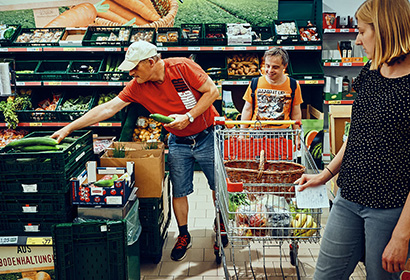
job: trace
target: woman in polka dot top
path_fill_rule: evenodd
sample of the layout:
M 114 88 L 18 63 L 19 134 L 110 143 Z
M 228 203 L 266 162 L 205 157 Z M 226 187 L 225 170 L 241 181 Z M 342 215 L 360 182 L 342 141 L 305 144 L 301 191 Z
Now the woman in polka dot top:
M 366 0 L 356 12 L 359 32 L 355 43 L 363 47 L 370 61 L 362 70 L 353 85 L 358 94 L 352 106 L 351 125 L 348 139 L 326 169 L 318 175 L 304 175 L 297 181 L 301 190 L 323 184 L 339 172 L 338 182 L 339 191 L 336 197 L 327 222 L 313 280 L 324 280 L 349 279 L 360 259 L 365 256 L 367 280 L 379 280 L 398 279 L 409 255 L 410 223 L 410 57 L 410 0 Z

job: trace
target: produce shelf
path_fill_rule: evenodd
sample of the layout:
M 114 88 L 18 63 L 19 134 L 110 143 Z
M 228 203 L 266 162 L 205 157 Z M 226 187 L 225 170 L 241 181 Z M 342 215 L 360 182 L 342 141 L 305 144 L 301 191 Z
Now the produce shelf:
M 326 62 L 322 65 L 329 67 L 352 67 L 350 66 L 357 67 L 362 67 L 366 64 L 363 62 L 349 62 L 345 63 L 339 62 Z
M 25 123 L 23 122 L 18 124 L 18 127 L 60 127 L 65 126 L 69 124 L 69 122 L 49 122 L 45 123 L 39 122 L 33 122 Z M 90 126 L 93 127 L 121 127 L 121 122 L 101 122 Z M 6 123 L 0 123 L 0 127 L 5 127 L 7 126 Z
M 337 28 L 335 29 L 324 29 L 323 32 L 326 33 L 357 33 L 358 31 L 358 29 L 356 28 L 348 28 L 340 29 L 342 28 Z

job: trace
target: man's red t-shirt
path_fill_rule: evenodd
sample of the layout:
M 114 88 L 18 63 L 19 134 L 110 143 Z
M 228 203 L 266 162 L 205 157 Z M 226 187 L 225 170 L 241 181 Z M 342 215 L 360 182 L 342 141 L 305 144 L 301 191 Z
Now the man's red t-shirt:
M 188 112 L 196 105 L 202 94 L 197 89 L 203 85 L 208 77 L 200 66 L 188 58 L 169 58 L 163 60 L 165 64 L 165 78 L 162 83 L 152 82 L 146 82 L 139 85 L 134 78 L 119 94 L 118 97 L 125 102 L 132 102 L 139 103 L 152 113 L 158 113 L 167 116 L 171 114 L 184 114 Z M 166 128 L 169 132 L 181 137 L 197 134 L 212 125 L 217 112 L 211 105 L 204 113 L 196 118 L 194 122 L 190 124 L 183 130 L 178 130 Z

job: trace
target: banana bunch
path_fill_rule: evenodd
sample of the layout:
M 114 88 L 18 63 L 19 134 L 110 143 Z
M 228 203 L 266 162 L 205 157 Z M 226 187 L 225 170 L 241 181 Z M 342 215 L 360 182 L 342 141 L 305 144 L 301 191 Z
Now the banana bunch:
M 297 213 L 294 218 L 291 222 L 291 226 L 294 228 L 301 228 L 294 231 L 294 236 L 302 236 L 306 237 L 311 236 L 316 232 L 317 224 L 311 215 L 303 213 Z

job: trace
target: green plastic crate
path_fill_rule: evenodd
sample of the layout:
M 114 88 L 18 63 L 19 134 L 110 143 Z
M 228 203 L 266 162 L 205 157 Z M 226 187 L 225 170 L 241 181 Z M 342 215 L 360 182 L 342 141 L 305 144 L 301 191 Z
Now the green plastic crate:
M 44 100 L 48 99 L 53 100 L 54 96 L 51 93 L 47 94 L 31 94 L 31 101 L 32 107 L 17 111 L 20 122 L 59 122 L 58 113 L 54 110 L 35 110 L 39 108 L 38 104 Z M 62 99 L 62 94 L 56 104 L 56 109 L 60 103 Z
M 63 177 L 68 173 L 72 172 L 77 169 L 78 163 L 84 164 L 89 158 L 90 154 L 93 154 L 93 148 L 92 131 L 79 130 L 74 132 L 69 136 L 74 137 L 78 137 L 78 139 L 63 151 L 37 152 L 18 152 L 8 147 L 6 147 L 0 150 L 0 174 L 6 176 L 10 174 L 22 175 L 37 174 L 59 174 Z M 54 132 L 50 131 L 37 131 L 29 134 L 25 137 L 38 137 L 49 136 Z
M 127 258 L 127 233 L 125 220 L 118 221 L 93 221 L 78 223 L 57 224 L 52 231 L 55 271 L 57 279 L 62 280 L 103 280 L 128 279 Z
M 203 24 L 188 23 L 186 24 L 181 24 L 181 37 L 180 39 L 181 45 L 202 45 L 204 44 L 203 39 Z
M 274 33 L 271 26 L 262 27 L 258 26 L 253 26 L 252 29 L 252 34 L 253 32 L 252 39 L 252 45 L 273 45 L 275 41 L 275 38 Z
M 6 39 L 0 39 L 0 46 L 10 46 L 20 32 L 21 28 L 21 25 L 10 24 L 6 24 L 6 25 L 9 29 L 10 27 L 15 28 L 13 33 L 10 38 Z
M 52 28 L 22 28 L 20 33 L 18 34 L 16 39 L 14 40 L 12 45 L 17 46 L 59 46 L 59 42 L 64 34 L 65 28 L 54 27 Z
M 131 31 L 132 27 L 128 26 L 115 27 L 101 26 L 89 26 L 83 38 L 82 45 L 85 46 L 127 46 L 129 43 Z M 117 38 L 122 40 L 115 40 L 114 37 L 109 38 L 111 34 L 114 34 Z
M 49 81 L 59 81 L 66 80 L 67 78 L 67 72 L 69 68 L 70 64 L 70 61 L 66 60 L 59 60 L 51 61 L 45 60 L 40 62 L 35 72 L 38 78 L 38 80 Z
M 176 46 L 180 45 L 180 32 L 181 34 L 180 28 L 176 27 L 161 27 L 157 29 L 156 38 L 156 45 L 161 47 L 162 46 Z
M 18 81 L 34 81 L 37 79 L 39 79 L 38 75 L 35 74 L 35 70 L 36 70 L 40 62 L 36 60 L 34 61 L 15 61 L 15 65 L 16 79 Z
M 136 41 L 141 40 L 143 40 L 153 44 L 155 43 L 155 28 L 141 27 L 133 27 L 131 33 L 129 44 L 131 44 Z
M 289 56 L 290 60 L 289 59 L 288 69 L 289 73 L 293 78 L 298 79 L 307 79 L 305 80 L 314 79 L 323 79 L 324 74 L 322 65 L 321 60 L 321 52 L 312 52 L 308 55 L 304 52 L 293 52 L 289 52 Z
M 89 111 L 92 107 L 95 101 L 94 102 L 95 97 L 95 93 L 90 93 L 88 88 L 88 93 L 84 92 L 85 93 L 81 93 L 77 91 L 64 94 L 62 100 L 59 104 L 57 108 L 57 112 L 59 116 L 59 120 L 62 122 L 71 122 L 82 116 Z M 64 103 L 71 99 L 73 102 L 76 98 L 77 99 L 79 100 L 87 98 L 88 102 L 85 110 L 69 110 L 63 109 Z
M 102 61 L 103 60 L 83 60 L 79 61 L 71 61 L 67 75 L 69 80 L 79 80 L 96 81 L 100 80 L 100 76 L 99 71 L 101 67 Z M 91 71 L 89 72 L 83 72 L 85 71 Z
M 227 44 L 227 37 L 226 32 L 227 34 L 227 28 L 225 23 L 210 23 L 208 24 L 204 24 L 204 45 L 214 46 L 215 45 L 221 45 L 226 46 Z

